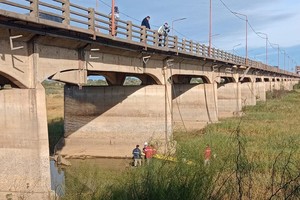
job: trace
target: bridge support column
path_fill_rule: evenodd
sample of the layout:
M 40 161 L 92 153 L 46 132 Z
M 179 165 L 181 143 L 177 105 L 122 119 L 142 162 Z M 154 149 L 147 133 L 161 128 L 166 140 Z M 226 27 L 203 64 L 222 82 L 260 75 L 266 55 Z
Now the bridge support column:
M 283 84 L 284 90 L 288 90 L 289 91 L 293 90 L 293 85 L 291 81 L 289 80 L 283 80 Z
M 275 90 L 280 90 L 280 82 L 275 78 L 272 83 L 272 89 Z
M 242 109 L 241 94 L 241 83 L 239 82 L 229 82 L 231 83 L 222 84 L 218 84 L 217 94 L 218 100 L 218 117 L 222 118 L 226 117 L 230 117 L 234 115 L 236 115 L 240 113 Z
M 8 89 L 0 90 L 0 163 L 0 199 L 9 199 L 8 197 L 15 199 L 48 199 L 50 194 L 50 174 L 49 151 L 47 128 L 47 121 L 45 99 L 45 90 L 40 84 L 36 89 Z
M 256 90 L 255 83 L 251 81 L 247 82 L 245 82 L 241 83 L 241 92 L 242 106 L 255 105 L 256 105 Z
M 254 85 L 255 83 L 256 91 L 256 100 L 259 101 L 266 101 L 266 83 L 264 82 L 255 82 Z
M 171 103 L 171 88 L 163 85 L 131 86 L 114 86 L 84 87 L 80 90 L 78 86 L 70 85 L 66 85 L 65 88 L 65 139 L 61 154 L 66 155 L 80 156 L 84 155 L 110 157 L 132 157 L 132 149 L 138 144 L 142 146 L 145 141 L 152 143 L 158 147 L 161 152 L 165 151 L 165 146 L 170 139 L 172 134 L 171 111 L 170 113 Z
M 174 129 L 179 130 L 195 130 L 203 128 L 206 124 L 218 121 L 217 110 L 216 84 L 200 84 L 196 85 L 188 84 L 173 84 L 173 111 Z
M 272 83 L 270 79 L 265 79 L 264 84 L 265 82 L 265 86 L 266 92 L 271 91 L 272 91 Z

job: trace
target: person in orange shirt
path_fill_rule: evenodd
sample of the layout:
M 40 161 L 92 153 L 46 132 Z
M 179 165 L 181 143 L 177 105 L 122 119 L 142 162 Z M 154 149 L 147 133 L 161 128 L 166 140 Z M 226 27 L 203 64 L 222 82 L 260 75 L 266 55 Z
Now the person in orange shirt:
M 143 149 L 143 153 L 145 154 L 145 158 L 148 165 L 149 164 L 154 154 L 155 156 L 156 152 L 156 149 L 155 149 L 151 146 L 146 143 L 145 142 L 145 147 Z
M 207 145 L 204 152 L 204 164 L 205 166 L 210 164 L 211 153 L 211 149 L 209 145 L 207 143 Z

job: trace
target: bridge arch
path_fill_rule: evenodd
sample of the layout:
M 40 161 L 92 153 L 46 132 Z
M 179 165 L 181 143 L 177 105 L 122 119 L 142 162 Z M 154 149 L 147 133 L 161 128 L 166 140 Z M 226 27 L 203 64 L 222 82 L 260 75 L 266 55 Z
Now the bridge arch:
M 261 77 L 257 77 L 256 79 L 255 77 L 255 82 L 263 82 L 263 79 Z
M 201 75 L 191 75 L 179 74 L 175 74 L 171 76 L 170 76 L 168 80 L 172 83 L 175 84 L 201 84 L 212 83 L 212 82 L 207 76 Z
M 20 80 L 19 79 L 12 76 L 6 73 L 0 71 L 0 90 L 5 85 L 9 85 L 14 88 L 27 88 L 25 84 L 26 83 L 24 83 Z
M 244 77 L 242 80 L 240 77 L 239 81 L 242 83 L 249 82 L 253 82 L 251 77 Z
M 236 81 L 237 80 L 233 77 L 221 76 L 220 79 L 220 83 L 222 84 L 235 83 Z

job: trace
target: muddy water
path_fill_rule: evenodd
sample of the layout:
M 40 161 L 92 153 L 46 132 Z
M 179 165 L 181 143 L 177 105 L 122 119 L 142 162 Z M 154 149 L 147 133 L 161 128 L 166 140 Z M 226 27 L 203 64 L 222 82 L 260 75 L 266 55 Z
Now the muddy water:
M 129 158 L 125 159 L 99 158 L 94 158 L 92 159 L 68 159 L 68 161 L 70 161 L 72 165 L 68 167 L 69 168 L 76 167 L 82 164 L 96 165 L 98 167 L 104 170 L 119 171 L 127 169 L 131 167 L 132 161 L 133 160 Z M 50 160 L 51 183 L 51 188 L 54 192 L 55 191 L 58 196 L 63 196 L 65 192 L 65 170 L 66 168 L 62 168 L 59 166 L 57 166 L 54 160 Z

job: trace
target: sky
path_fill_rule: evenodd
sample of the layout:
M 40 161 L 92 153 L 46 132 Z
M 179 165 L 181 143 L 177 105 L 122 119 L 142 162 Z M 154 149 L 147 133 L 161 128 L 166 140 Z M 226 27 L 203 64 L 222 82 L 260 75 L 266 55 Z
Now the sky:
M 248 58 L 265 63 L 267 59 L 269 65 L 278 66 L 282 69 L 289 71 L 295 71 L 294 67 L 300 64 L 300 39 L 299 35 L 300 31 L 300 0 L 211 0 L 212 4 L 212 46 L 219 49 L 245 57 L 246 55 L 246 40 L 248 47 Z M 187 1 L 181 0 L 115 0 L 115 4 L 119 7 L 121 20 L 132 21 L 133 24 L 140 25 L 143 18 L 149 15 L 151 17 L 150 21 L 151 29 L 157 29 L 166 22 L 173 28 L 174 34 L 180 38 L 184 38 L 208 45 L 209 35 L 209 20 L 210 0 L 191 0 Z M 95 8 L 99 12 L 107 14 L 110 12 L 112 0 L 69 0 L 73 3 L 87 8 L 90 7 Z M 246 27 L 245 14 L 249 20 L 247 26 L 248 30 L 247 41 L 246 38 Z M 266 33 L 268 37 L 267 44 L 267 55 L 266 52 Z M 50 2 L 54 0 L 39 0 L 45 2 Z M 278 62 L 278 44 L 279 46 L 279 65 Z M 185 18 L 184 20 L 174 21 L 174 20 Z M 17 2 L 21 0 L 11 0 Z M 232 14 L 235 12 L 241 14 Z

